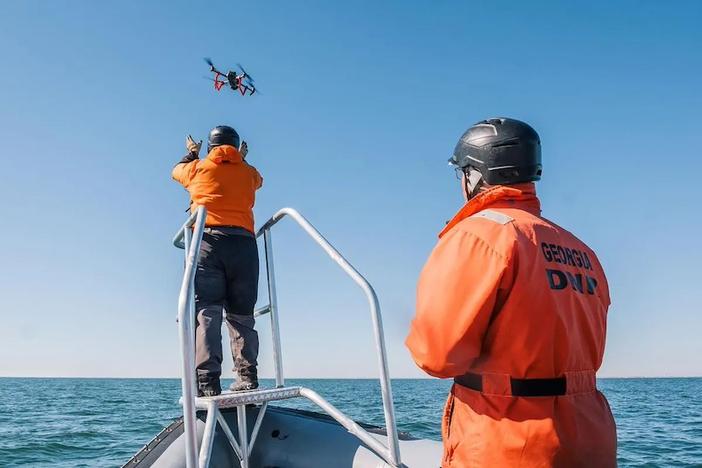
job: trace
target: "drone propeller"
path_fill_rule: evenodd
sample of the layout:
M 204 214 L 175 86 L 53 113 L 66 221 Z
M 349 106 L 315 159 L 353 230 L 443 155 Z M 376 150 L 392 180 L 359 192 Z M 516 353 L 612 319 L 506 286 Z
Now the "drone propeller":
M 255 80 L 246 72 L 246 71 L 240 63 L 237 63 L 236 65 L 245 76 L 247 78 L 252 82 Z
M 213 72 L 218 72 L 211 59 L 209 58 L 204 58 L 204 60 L 210 67 L 210 71 Z

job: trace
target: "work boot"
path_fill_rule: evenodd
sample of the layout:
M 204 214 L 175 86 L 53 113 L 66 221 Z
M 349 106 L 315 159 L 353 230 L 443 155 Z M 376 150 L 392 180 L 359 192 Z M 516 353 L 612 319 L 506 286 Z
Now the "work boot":
M 209 378 L 205 379 L 198 379 L 198 397 L 210 397 L 220 395 L 222 391 L 220 382 L 219 378 Z
M 240 378 L 234 383 L 230 386 L 230 390 L 234 392 L 246 391 L 250 391 L 258 388 L 258 382 L 256 376 L 248 376 L 250 377 Z

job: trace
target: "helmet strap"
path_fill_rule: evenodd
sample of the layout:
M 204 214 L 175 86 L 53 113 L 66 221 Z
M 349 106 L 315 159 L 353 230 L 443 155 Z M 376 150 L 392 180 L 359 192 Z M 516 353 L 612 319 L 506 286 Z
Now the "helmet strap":
M 465 183 L 464 188 L 467 199 L 469 200 L 476 196 L 484 184 L 483 176 L 482 176 L 481 172 L 470 166 L 469 166 L 464 170 L 465 178 L 464 176 Z

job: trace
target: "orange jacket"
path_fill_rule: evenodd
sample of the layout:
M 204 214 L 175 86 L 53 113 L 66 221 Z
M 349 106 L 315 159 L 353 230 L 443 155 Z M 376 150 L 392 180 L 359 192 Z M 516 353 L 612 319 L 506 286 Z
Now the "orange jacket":
M 540 216 L 540 206 L 533 183 L 489 188 L 467 203 L 439 235 L 440 239 L 423 269 L 418 283 L 416 314 L 406 343 L 416 363 L 429 374 L 440 378 L 456 377 L 470 372 L 482 376 L 482 392 L 454 383 L 446 406 L 443 424 L 444 467 L 497 466 L 590 466 L 607 467 L 616 465 L 616 429 L 607 401 L 595 387 L 595 372 L 601 365 L 605 344 L 607 310 L 610 302 L 607 280 L 595 253 L 572 234 Z M 511 379 L 551 379 L 566 377 L 566 394 L 561 396 L 512 397 Z
M 254 225 L 253 208 L 255 201 L 255 191 L 262 186 L 263 179 L 254 167 L 245 162 L 238 150 L 232 146 L 225 145 L 214 147 L 204 160 L 196 159 L 189 162 L 182 162 L 176 165 L 172 172 L 172 177 L 187 189 L 191 197 L 191 204 L 204 205 L 208 211 L 206 226 L 238 226 L 254 232 Z

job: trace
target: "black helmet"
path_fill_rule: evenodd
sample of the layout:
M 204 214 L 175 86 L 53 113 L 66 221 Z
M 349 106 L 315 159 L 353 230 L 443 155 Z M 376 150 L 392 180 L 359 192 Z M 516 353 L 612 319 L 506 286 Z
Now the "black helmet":
M 483 180 L 490 185 L 503 185 L 540 180 L 542 170 L 540 138 L 535 130 L 527 124 L 516 119 L 504 118 L 493 118 L 478 122 L 469 128 L 461 137 L 454 150 L 454 154 L 449 162 L 465 170 L 469 167 L 473 167 L 482 174 Z
M 239 148 L 240 139 L 238 134 L 232 127 L 226 126 L 218 126 L 213 128 L 209 134 L 208 141 L 208 151 L 217 146 L 226 145 L 235 146 L 233 147 Z

